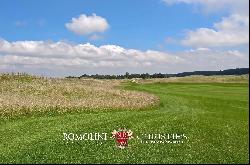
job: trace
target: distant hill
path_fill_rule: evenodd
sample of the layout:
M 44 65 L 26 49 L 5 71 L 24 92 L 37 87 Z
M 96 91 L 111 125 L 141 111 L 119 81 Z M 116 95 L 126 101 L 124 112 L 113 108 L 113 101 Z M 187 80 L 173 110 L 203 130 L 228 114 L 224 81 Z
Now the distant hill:
M 149 73 L 137 74 L 130 74 L 127 72 L 123 75 L 98 75 L 100 74 L 90 75 L 84 74 L 78 77 L 71 76 L 65 77 L 68 78 L 85 78 L 104 79 L 125 79 L 140 78 L 144 79 L 155 78 L 159 78 L 178 77 L 182 77 L 194 75 L 212 76 L 217 75 L 240 75 L 249 74 L 249 68 L 238 68 L 234 69 L 230 69 L 217 71 L 202 71 L 184 72 L 175 74 L 161 73 L 147 74 Z

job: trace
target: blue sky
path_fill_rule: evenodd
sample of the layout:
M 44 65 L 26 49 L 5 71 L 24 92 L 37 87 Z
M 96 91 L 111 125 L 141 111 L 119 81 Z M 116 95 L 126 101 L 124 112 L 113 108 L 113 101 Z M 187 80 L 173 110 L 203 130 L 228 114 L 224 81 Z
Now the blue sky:
M 222 14 L 209 14 L 197 14 L 190 5 L 185 4 L 168 6 L 161 1 L 153 0 L 134 1 L 134 0 L 119 1 L 115 0 L 102 1 L 94 0 L 37 0 L 16 0 L 12 1 L 6 0 L 1 0 L 0 11 L 1 11 L 0 20 L 1 27 L 0 34 L 1 37 L 10 41 L 23 40 L 51 40 L 55 41 L 62 40 L 67 40 L 78 43 L 89 42 L 97 45 L 110 44 L 116 44 L 128 48 L 132 48 L 144 50 L 149 49 L 159 49 L 159 44 L 163 44 L 167 37 L 175 37 L 177 38 L 182 37 L 184 29 L 194 29 L 202 26 L 207 27 L 211 27 L 213 23 L 220 20 Z M 90 16 L 93 12 L 107 19 L 111 28 L 104 33 L 105 38 L 98 41 L 91 41 L 86 38 L 88 37 L 74 35 L 64 27 L 65 23 L 70 21 L 72 17 L 78 16 L 83 13 Z M 175 50 L 182 49 L 182 47 L 174 45 L 168 46 L 164 45 L 170 50 Z M 19 21 L 24 23 L 24 25 L 17 26 L 15 23 Z
M 36 47 L 38 49 L 42 47 L 46 49 L 55 43 L 62 42 L 66 44 L 73 49 L 77 49 L 77 45 L 91 43 L 89 44 L 97 48 L 104 46 L 101 50 L 106 49 L 113 54 L 127 54 L 132 62 L 134 57 L 138 60 L 139 57 L 145 61 L 138 61 L 137 67 L 130 72 L 176 72 L 188 70 L 211 69 L 218 69 L 222 68 L 248 66 L 245 62 L 249 60 L 248 53 L 249 38 L 238 39 L 244 36 L 236 31 L 243 31 L 249 34 L 249 17 L 249 8 L 244 7 L 249 4 L 248 0 L 221 0 L 219 3 L 213 0 L 131 0 L 42 0 L 0 0 L 0 39 L 2 39 L 2 46 L 0 42 L 0 60 L 4 61 L 0 66 L 0 71 L 16 71 L 12 68 L 17 68 L 21 71 L 30 71 L 26 67 L 34 67 L 38 59 L 29 55 L 30 47 L 26 46 L 23 50 L 13 50 L 24 43 L 33 45 L 40 41 L 44 42 Z M 78 34 L 73 30 L 66 27 L 67 23 L 72 24 L 72 18 L 78 19 L 82 14 L 89 18 L 95 13 L 99 17 L 104 19 L 108 25 L 108 28 L 104 28 L 100 31 L 93 30 L 88 34 Z M 83 67 L 88 73 L 102 72 L 103 69 L 99 70 L 91 66 L 106 67 L 101 63 L 108 63 L 109 66 L 112 60 L 106 60 L 106 55 L 104 60 L 90 60 L 96 62 L 85 66 L 84 60 L 87 59 L 84 53 L 83 53 L 68 64 L 62 63 L 70 66 L 76 63 L 80 69 L 72 69 L 68 72 L 75 74 L 80 74 Z M 194 54 L 211 54 L 216 52 L 223 53 L 223 61 L 228 60 L 225 64 L 218 61 L 210 61 L 217 66 L 212 65 L 207 66 L 200 64 L 192 64 L 189 53 L 197 59 L 204 58 L 199 55 Z M 36 66 L 34 70 L 39 74 L 61 73 L 59 75 L 66 75 L 67 71 L 44 66 L 40 68 Z M 122 64 L 112 63 L 113 68 L 107 69 L 102 73 L 122 73 L 129 69 Z M 51 64 L 56 53 L 58 59 L 65 59 L 65 54 L 59 54 L 55 49 L 54 53 L 33 55 L 42 59 L 46 57 Z M 175 66 L 174 62 L 168 61 L 168 56 L 181 59 L 187 63 L 177 63 L 183 67 L 177 68 L 175 67 L 169 68 L 163 66 L 169 64 Z M 159 63 L 155 62 L 159 55 L 167 62 L 159 65 Z M 242 56 L 238 63 L 233 65 L 231 60 L 237 56 Z M 231 58 L 225 55 L 226 52 L 234 52 L 235 56 Z M 11 58 L 19 59 L 16 63 L 9 63 Z M 209 55 L 200 61 L 210 60 Z M 7 50 L 6 48 L 8 44 L 13 49 Z M 81 24 L 82 29 L 89 25 Z M 118 52 L 116 46 L 125 50 L 118 51 Z M 132 49 L 138 51 L 133 55 L 132 51 Z M 157 55 L 151 52 L 149 51 L 157 51 Z M 113 45 L 113 47 L 104 47 L 108 45 Z M 95 35 L 95 39 L 90 38 Z M 73 61 L 79 59 L 83 61 L 75 61 Z M 12 53 L 13 57 L 9 57 Z M 34 65 L 31 65 L 33 60 Z

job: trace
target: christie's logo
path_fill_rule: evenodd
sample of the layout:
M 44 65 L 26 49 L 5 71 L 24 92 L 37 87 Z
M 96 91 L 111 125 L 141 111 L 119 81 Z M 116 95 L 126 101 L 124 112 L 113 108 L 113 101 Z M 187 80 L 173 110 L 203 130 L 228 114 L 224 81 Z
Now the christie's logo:
M 116 141 L 117 147 L 123 149 L 127 147 L 128 147 L 128 140 L 133 138 L 133 132 L 130 130 L 126 130 L 126 128 L 122 129 L 121 128 L 117 130 L 119 131 L 114 130 L 112 133 L 113 136 L 111 137 L 114 138 Z

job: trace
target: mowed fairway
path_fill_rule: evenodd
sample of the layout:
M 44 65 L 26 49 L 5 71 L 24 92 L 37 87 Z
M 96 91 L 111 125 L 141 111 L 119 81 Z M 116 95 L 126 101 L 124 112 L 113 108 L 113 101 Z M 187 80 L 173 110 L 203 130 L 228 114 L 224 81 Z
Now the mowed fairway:
M 248 120 L 248 94 L 249 90 L 248 83 L 157 83 L 141 84 L 125 82 L 122 87 L 127 90 L 132 90 L 141 91 L 153 94 L 160 98 L 160 102 L 158 106 L 150 108 L 127 110 L 120 108 L 113 111 L 111 110 L 90 111 L 66 112 L 59 114 L 54 114 L 32 115 L 10 118 L 11 119 L 2 118 L 0 124 L 0 163 L 249 163 L 248 132 L 249 134 Z M 189 138 L 182 144 L 141 144 L 139 140 L 133 139 L 129 141 L 130 146 L 122 150 L 116 147 L 114 139 L 106 141 L 101 144 L 96 141 L 79 141 L 72 143 L 66 143 L 63 139 L 63 132 L 81 133 L 88 132 L 110 132 L 110 137 L 112 131 L 121 127 L 125 127 L 132 130 L 136 136 L 143 133 L 184 133 Z

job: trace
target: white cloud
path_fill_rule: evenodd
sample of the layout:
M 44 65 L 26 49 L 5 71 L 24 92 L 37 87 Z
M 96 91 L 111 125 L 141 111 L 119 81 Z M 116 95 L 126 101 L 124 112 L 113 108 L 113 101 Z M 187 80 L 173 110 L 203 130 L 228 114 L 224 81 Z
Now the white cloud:
M 248 52 L 241 52 L 237 50 L 223 51 L 214 51 L 210 49 L 204 48 L 188 51 L 184 51 L 177 53 L 172 53 L 156 51 L 152 50 L 142 51 L 134 49 L 128 49 L 115 45 L 105 45 L 97 47 L 88 43 L 75 45 L 64 42 L 25 41 L 10 42 L 5 40 L 0 40 L 0 72 L 10 71 L 21 72 L 25 72 L 38 74 L 58 76 L 73 75 L 78 75 L 86 73 L 93 74 L 97 73 L 102 74 L 123 74 L 127 71 L 131 73 L 141 73 L 145 72 L 152 73 L 158 72 L 171 73 L 186 71 L 201 70 L 211 70 L 232 68 L 241 67 L 248 67 L 248 60 L 249 62 Z
M 193 31 L 192 30 L 188 32 L 186 38 L 181 42 L 185 45 L 196 47 L 211 47 L 232 46 L 236 46 L 244 44 L 249 44 L 249 18 L 250 17 L 241 15 L 235 14 L 234 14 L 230 16 L 222 19 L 222 21 L 214 24 L 214 29 L 206 28 L 200 28 Z
M 223 18 L 221 22 L 217 23 L 214 24 L 214 27 L 219 30 L 224 31 L 232 32 L 233 31 L 239 31 L 239 30 L 241 31 L 248 32 L 249 24 L 249 16 L 247 16 L 236 14 L 234 14 L 228 17 Z
M 208 28 L 204 27 L 193 30 L 188 30 L 185 38 L 180 42 L 183 44 L 188 46 L 197 47 L 224 47 L 226 46 L 233 47 L 241 45 L 245 45 L 249 44 L 249 0 L 163 0 L 166 4 L 171 5 L 181 3 L 189 4 L 199 8 L 203 12 L 209 13 L 214 12 L 219 12 L 226 11 L 229 16 L 222 18 L 222 21 L 213 24 L 213 28 Z
M 249 0 L 163 0 L 166 4 L 171 5 L 183 3 L 195 6 L 203 12 L 207 13 L 218 12 L 226 11 L 229 16 L 222 18 L 222 21 L 213 24 L 213 28 L 209 28 L 203 27 L 193 30 L 188 30 L 185 38 L 180 42 L 183 44 L 188 46 L 197 47 L 218 47 L 233 46 L 233 47 L 246 44 L 245 45 L 249 44 Z
M 206 48 L 201 47 L 196 49 L 198 51 L 210 51 L 212 49 Z M 191 50 L 192 50 L 192 49 L 191 48 Z
M 109 27 L 109 25 L 106 19 L 102 17 L 95 15 L 97 14 L 93 14 L 89 16 L 83 14 L 76 18 L 72 18 L 71 22 L 65 24 L 66 28 L 71 31 L 78 35 L 88 35 L 97 32 L 102 32 L 106 31 Z

